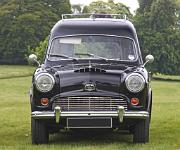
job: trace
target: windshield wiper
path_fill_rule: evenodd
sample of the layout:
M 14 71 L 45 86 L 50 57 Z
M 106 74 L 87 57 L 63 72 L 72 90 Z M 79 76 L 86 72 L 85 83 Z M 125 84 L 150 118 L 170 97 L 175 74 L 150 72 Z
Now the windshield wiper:
M 70 59 L 78 61 L 77 60 L 79 59 L 72 57 L 70 57 L 66 55 L 60 54 L 48 54 L 49 56 L 56 57 L 60 57 Z
M 90 53 L 75 53 L 75 55 L 83 55 L 95 57 L 102 59 L 106 61 L 108 61 L 108 59 L 94 54 Z

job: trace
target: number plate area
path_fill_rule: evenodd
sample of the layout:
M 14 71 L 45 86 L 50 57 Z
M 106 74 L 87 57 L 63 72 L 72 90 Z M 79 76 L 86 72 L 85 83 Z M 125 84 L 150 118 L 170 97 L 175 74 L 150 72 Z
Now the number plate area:
M 67 118 L 67 128 L 112 128 L 112 118 L 108 117 L 109 118 Z

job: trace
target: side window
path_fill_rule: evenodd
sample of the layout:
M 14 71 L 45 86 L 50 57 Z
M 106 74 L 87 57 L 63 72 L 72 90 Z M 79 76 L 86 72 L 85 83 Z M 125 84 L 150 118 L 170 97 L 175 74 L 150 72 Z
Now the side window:
M 123 56 L 122 54 L 123 58 L 121 59 L 126 60 L 134 60 L 135 58 L 135 50 L 134 52 L 135 49 L 133 41 L 129 39 L 122 39 L 122 48 Z

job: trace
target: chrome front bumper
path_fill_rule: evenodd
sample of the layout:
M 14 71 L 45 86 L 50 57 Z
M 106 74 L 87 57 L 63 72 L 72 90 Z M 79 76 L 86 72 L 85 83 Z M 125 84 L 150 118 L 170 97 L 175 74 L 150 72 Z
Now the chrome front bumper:
M 117 111 L 61 111 L 60 107 L 56 107 L 54 112 L 52 111 L 35 111 L 31 113 L 31 117 L 35 119 L 55 119 L 57 124 L 58 123 L 59 123 L 60 118 L 73 117 L 112 117 L 119 118 L 119 121 L 122 122 L 123 122 L 124 117 L 125 118 L 144 119 L 145 119 L 149 117 L 149 112 L 145 111 L 126 111 L 125 112 L 124 107 L 119 107 Z

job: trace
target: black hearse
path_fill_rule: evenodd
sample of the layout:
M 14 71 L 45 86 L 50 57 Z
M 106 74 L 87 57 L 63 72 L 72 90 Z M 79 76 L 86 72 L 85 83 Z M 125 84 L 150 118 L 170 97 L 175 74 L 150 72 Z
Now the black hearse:
M 144 143 L 149 141 L 149 126 L 151 113 L 152 99 L 152 91 L 150 85 L 150 80 L 149 75 L 144 66 L 148 62 L 153 62 L 154 59 L 152 55 L 147 55 L 145 64 L 143 62 L 136 32 L 132 23 L 125 18 L 117 19 L 121 15 L 113 15 L 91 14 L 87 17 L 66 14 L 62 16 L 62 20 L 56 23 L 52 29 L 49 37 L 49 41 L 45 57 L 44 62 L 41 66 L 37 60 L 36 55 L 32 54 L 29 57 L 29 61 L 38 63 L 39 65 L 33 76 L 32 82 L 32 86 L 30 90 L 31 115 L 32 135 L 32 143 L 37 144 L 48 143 L 49 138 L 49 134 L 58 132 L 61 129 L 75 130 L 78 131 L 85 129 L 89 130 L 96 129 L 126 130 L 133 135 L 133 142 L 138 143 Z

